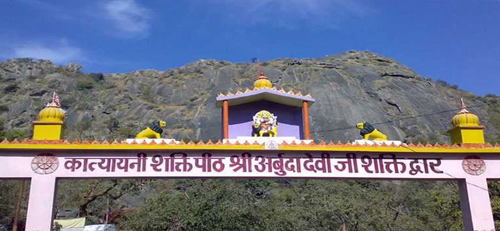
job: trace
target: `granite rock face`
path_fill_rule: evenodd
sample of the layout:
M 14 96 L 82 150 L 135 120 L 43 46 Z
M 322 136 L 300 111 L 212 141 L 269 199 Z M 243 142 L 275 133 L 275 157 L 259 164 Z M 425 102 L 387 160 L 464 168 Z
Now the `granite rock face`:
M 200 60 L 181 67 L 164 71 L 146 70 L 117 74 L 85 74 L 80 71 L 81 66 L 74 63 L 59 68 L 47 60 L 13 59 L 0 63 L 0 107 L 8 108 L 0 111 L 0 119 L 4 120 L 6 130 L 16 129 L 31 134 L 31 121 L 36 119 L 37 114 L 50 99 L 53 90 L 59 94 L 64 108 L 67 112 L 65 139 L 123 139 L 136 134 L 153 120 L 162 119 L 168 123 L 163 136 L 179 139 L 204 140 L 217 140 L 221 138 L 221 110 L 215 107 L 215 99 L 218 93 L 253 87 L 257 74 L 257 63 L 235 63 L 213 60 Z M 263 63 L 263 70 L 275 87 L 310 93 L 317 102 L 310 108 L 312 137 L 317 140 L 350 141 L 361 138 L 355 126 L 357 122 L 367 121 L 386 134 L 390 139 L 411 141 L 428 140 L 447 142 L 446 132 L 451 126 L 451 118 L 459 109 L 461 96 L 470 105 L 481 105 L 470 109 L 482 119 L 482 124 L 487 126 L 487 134 L 497 134 L 500 129 L 488 122 L 488 106 L 480 106 L 485 104 L 483 99 L 473 94 L 421 76 L 416 72 L 392 59 L 368 52 L 350 51 L 341 54 L 315 59 L 279 59 Z

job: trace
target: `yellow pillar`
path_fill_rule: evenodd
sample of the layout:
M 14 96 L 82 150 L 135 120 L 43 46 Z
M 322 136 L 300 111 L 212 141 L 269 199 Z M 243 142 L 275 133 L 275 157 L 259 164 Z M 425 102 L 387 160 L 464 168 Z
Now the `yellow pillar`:
M 62 136 L 63 128 L 63 124 L 61 121 L 60 123 L 56 122 L 52 122 L 34 121 L 33 124 L 33 140 L 60 140 Z

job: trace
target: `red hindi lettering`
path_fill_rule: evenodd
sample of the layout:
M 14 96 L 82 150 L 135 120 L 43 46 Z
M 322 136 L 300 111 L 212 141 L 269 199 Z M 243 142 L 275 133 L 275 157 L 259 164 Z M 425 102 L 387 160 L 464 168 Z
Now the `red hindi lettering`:
M 380 154 L 379 157 L 388 173 L 404 173 L 406 170 L 406 166 L 404 162 L 399 161 L 397 160 L 401 158 L 396 158 L 396 155 L 392 154 Z M 391 169 L 391 166 L 393 166 L 393 169 Z M 389 158 L 385 158 L 388 156 L 389 156 Z
M 352 153 L 347 153 L 345 159 L 347 160 L 343 161 L 338 161 L 337 163 L 341 165 L 334 165 L 334 167 L 337 171 L 342 172 L 346 170 L 347 169 L 349 173 L 358 173 L 358 169 L 357 160 L 356 154 Z M 340 159 L 340 158 L 344 159 L 341 157 L 336 157 Z
M 163 167 L 165 172 L 173 172 L 174 170 L 173 161 L 171 161 L 170 157 L 166 158 L 161 155 L 154 155 L 152 158 L 152 163 L 150 164 L 154 171 L 157 172 L 161 172 L 162 170 L 162 165 Z
M 81 168 L 83 164 L 79 159 L 84 159 L 82 158 L 65 158 L 66 160 L 64 167 L 72 172 Z M 85 161 L 84 160 L 86 166 L 86 159 Z
M 286 170 L 289 171 L 300 173 L 301 171 L 301 158 L 298 158 L 288 157 L 284 164 Z
M 229 167 L 233 167 L 233 171 L 236 172 L 240 170 L 242 170 L 242 172 L 252 172 L 252 167 L 251 162 L 252 164 L 251 154 L 247 152 L 243 153 L 240 155 L 242 156 L 234 155 L 230 157 L 230 162 L 231 162 Z
M 444 172 L 436 168 L 437 166 L 438 168 L 441 164 L 441 158 L 433 158 L 431 159 L 427 159 L 429 160 L 429 166 L 431 170 L 435 173 L 444 173 Z M 434 163 L 430 162 L 431 161 L 436 161 L 436 163 Z
M 124 171 L 124 172 L 128 172 L 129 168 L 129 159 L 132 159 L 130 158 L 118 158 L 115 160 L 116 168 L 119 169 L 120 169 Z M 114 170 L 113 171 L 114 173 Z
M 222 172 L 225 167 L 223 162 L 223 158 L 217 157 L 218 158 L 213 158 L 211 153 L 204 153 L 199 157 L 194 158 L 195 160 L 195 165 L 197 168 L 201 168 L 203 172 L 210 172 L 213 170 L 217 172 Z
M 326 153 L 322 153 L 321 156 L 321 158 L 318 158 L 315 162 L 315 166 L 317 170 L 320 170 L 325 173 L 330 173 L 332 172 L 331 167 L 331 161 L 330 154 Z
M 89 167 L 94 165 L 97 164 L 101 170 L 106 170 L 106 172 L 115 172 L 116 166 L 116 159 L 114 158 L 99 158 L 100 162 L 98 163 L 91 163 Z M 120 158 L 118 159 L 124 160 L 128 162 L 127 158 Z M 94 170 L 93 168 L 92 171 Z
M 423 173 L 427 174 L 429 173 L 428 162 L 427 164 L 427 159 L 411 158 L 408 158 L 413 160 L 409 163 L 409 169 L 410 167 L 409 174 L 411 175 L 415 175 L 419 173 Z M 421 162 L 418 160 L 422 160 L 422 162 Z
M 320 158 L 314 158 L 311 154 L 307 153 L 306 152 L 307 159 L 304 163 L 304 168 L 308 171 L 316 172 L 321 171 L 325 173 L 331 173 L 331 162 L 330 155 L 327 153 L 322 153 Z
M 186 153 L 182 153 L 178 152 L 180 153 L 173 153 L 170 155 L 171 159 L 175 166 L 175 170 L 179 172 L 188 172 L 192 170 L 193 169 L 193 165 L 192 164 L 188 162 L 189 158 Z
M 134 162 L 130 163 L 129 166 L 130 169 L 136 169 L 138 173 L 139 172 L 144 172 L 146 171 L 147 159 L 147 154 L 143 153 L 138 153 L 137 156 L 138 157 L 133 159 L 137 162 Z
M 262 156 L 259 156 L 255 157 L 255 162 L 257 162 L 254 166 L 255 170 L 258 172 L 264 172 L 268 166 L 266 161 L 268 161 L 268 159 L 266 157 Z M 269 168 L 268 170 L 270 173 L 271 169 L 270 171 L 271 168 Z
M 271 171 L 275 170 L 274 173 L 279 176 L 284 176 L 286 175 L 286 171 L 284 171 L 284 167 L 283 158 L 284 153 L 279 153 L 278 156 L 278 158 L 270 158 L 268 164 Z
M 307 160 L 305 160 L 303 164 L 304 164 L 304 169 L 308 171 L 312 171 L 316 173 L 318 171 L 315 168 L 315 167 L 314 163 L 312 163 L 314 160 L 312 155 L 308 153 L 304 154 L 307 156 Z
M 385 172 L 383 166 L 382 159 L 378 158 L 372 158 L 371 156 L 365 155 L 366 156 L 362 156 L 361 161 L 362 165 L 361 165 L 367 173 L 383 173 Z M 371 170 L 371 167 L 373 167 L 373 170 Z

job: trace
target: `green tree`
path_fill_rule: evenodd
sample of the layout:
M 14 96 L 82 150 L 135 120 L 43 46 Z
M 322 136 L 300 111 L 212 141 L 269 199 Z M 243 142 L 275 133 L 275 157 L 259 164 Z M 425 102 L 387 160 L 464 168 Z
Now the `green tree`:
M 461 230 L 462 226 L 456 184 L 451 182 L 427 182 L 405 181 L 388 182 L 382 181 L 344 181 L 322 180 L 262 180 L 177 180 L 172 190 L 165 190 L 150 199 L 135 212 L 129 214 L 120 225 L 121 229 L 138 230 L 294 230 L 339 230 L 345 224 L 349 230 Z
M 23 230 L 24 228 L 26 216 L 28 200 L 29 191 L 29 187 L 26 186 L 29 185 L 29 181 L 15 180 L 0 180 L 0 227 L 7 226 L 11 230 L 14 225 L 16 214 L 18 211 L 18 221 L 17 225 L 19 230 Z M 21 187 L 19 186 L 24 183 L 24 188 L 20 191 Z
M 491 204 L 494 218 L 495 222 L 495 228 L 500 231 L 500 181 L 489 181 L 488 184 L 488 188 L 491 199 Z
M 106 180 L 99 180 L 63 180 L 58 182 L 58 189 L 57 198 L 55 206 L 55 216 L 57 217 L 60 212 L 61 211 L 66 208 L 77 208 L 79 217 L 87 217 L 90 223 L 95 223 L 102 222 L 103 215 L 108 210 L 114 213 L 117 213 L 126 206 L 120 200 L 123 196 L 137 193 L 143 184 L 143 180 L 132 180 L 126 179 L 118 180 L 114 179 Z M 116 217 L 110 219 L 111 224 Z

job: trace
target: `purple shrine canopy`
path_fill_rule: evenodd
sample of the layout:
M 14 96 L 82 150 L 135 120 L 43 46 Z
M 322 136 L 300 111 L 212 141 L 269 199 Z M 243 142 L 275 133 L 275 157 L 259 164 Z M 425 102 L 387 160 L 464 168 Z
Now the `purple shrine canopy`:
M 279 91 L 267 88 L 256 90 L 238 94 L 233 94 L 221 95 L 216 98 L 216 107 L 222 107 L 222 103 L 224 100 L 228 100 L 229 106 L 233 106 L 252 102 L 260 100 L 264 100 L 286 105 L 298 107 L 302 107 L 302 101 L 308 101 L 310 106 L 316 101 L 308 95 L 304 96 L 298 93 L 296 94 L 288 93 L 283 91 Z
M 308 101 L 310 106 L 314 103 L 314 99 L 308 95 L 304 96 L 299 93 L 295 94 L 282 91 L 278 91 L 273 89 L 264 88 L 262 89 L 227 95 L 219 95 L 216 103 L 217 107 L 222 107 L 222 102 L 227 100 L 229 107 L 229 123 L 228 127 L 229 133 L 229 139 L 234 139 L 238 137 L 251 136 L 252 132 L 253 116 L 261 110 L 266 110 L 278 117 L 278 137 L 294 137 L 297 139 L 303 139 L 303 118 L 302 111 L 303 101 Z

